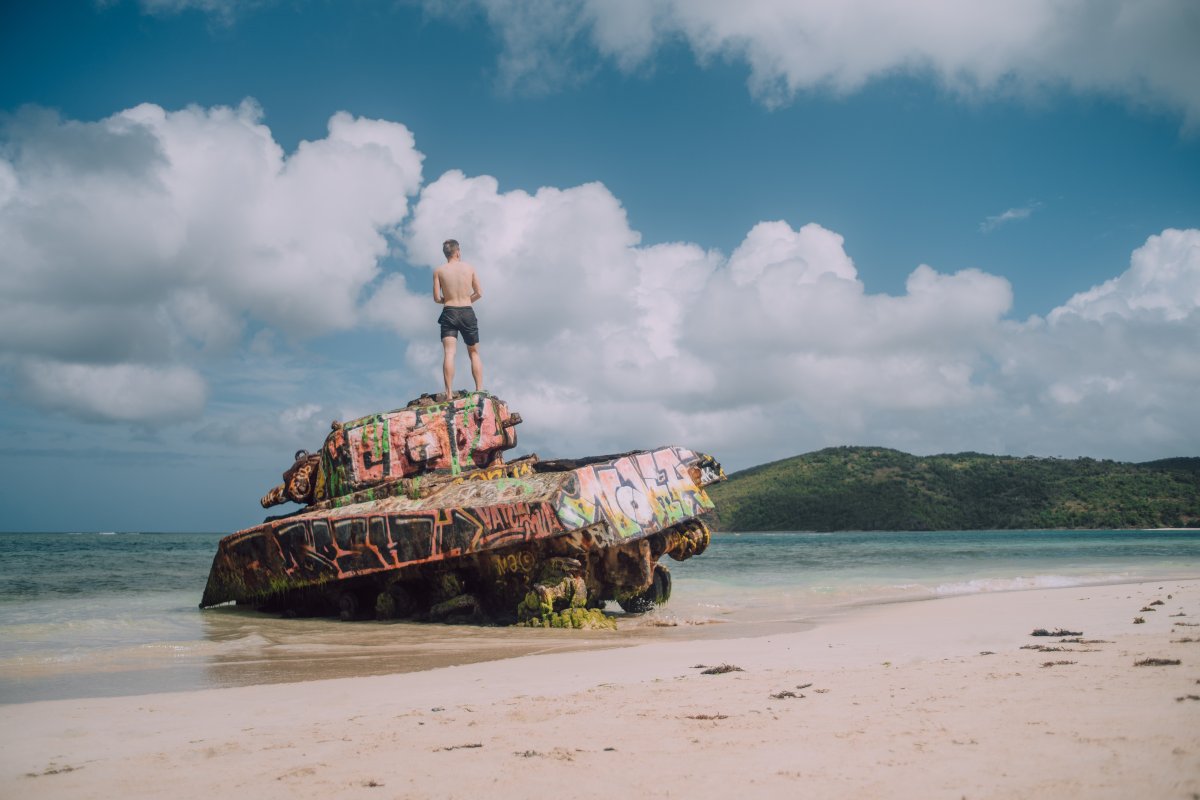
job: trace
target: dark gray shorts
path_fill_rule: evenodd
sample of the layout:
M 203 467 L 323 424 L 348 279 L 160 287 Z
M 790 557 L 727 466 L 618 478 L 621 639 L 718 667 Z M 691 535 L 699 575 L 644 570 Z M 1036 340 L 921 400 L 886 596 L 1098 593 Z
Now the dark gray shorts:
M 478 323 L 474 310 L 469 306 L 446 306 L 438 319 L 442 338 L 450 337 L 454 338 L 461 332 L 463 340 L 468 346 L 479 343 Z

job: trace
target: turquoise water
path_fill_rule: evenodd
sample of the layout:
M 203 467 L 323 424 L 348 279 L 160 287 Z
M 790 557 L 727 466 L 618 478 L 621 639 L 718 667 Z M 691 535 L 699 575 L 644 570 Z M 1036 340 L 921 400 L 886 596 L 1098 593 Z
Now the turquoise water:
M 675 578 L 671 603 L 647 617 L 623 620 L 618 635 L 404 624 L 340 623 L 330 620 L 286 620 L 228 607 L 201 612 L 197 606 L 220 535 L 151 533 L 0 534 L 0 704 L 50 698 L 121 694 L 400 671 L 534 652 L 676 635 L 733 635 L 763 624 L 810 624 L 831 609 L 851 604 L 927 598 L 957 594 L 1200 576 L 1200 531 L 994 531 L 914 533 L 771 533 L 717 535 L 707 553 L 684 563 L 667 562 Z
M 704 556 L 672 567 L 676 589 L 671 606 L 680 614 L 690 604 L 741 617 L 760 610 L 793 610 L 803 613 L 837 605 L 929 598 L 971 593 L 1102 584 L 1177 577 L 1200 577 L 1200 530 L 1151 531 L 990 531 L 724 534 Z

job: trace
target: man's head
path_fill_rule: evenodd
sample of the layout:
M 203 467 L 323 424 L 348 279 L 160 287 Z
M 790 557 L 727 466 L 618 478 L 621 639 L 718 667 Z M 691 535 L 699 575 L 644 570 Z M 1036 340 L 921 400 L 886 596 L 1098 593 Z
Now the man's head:
M 448 239 L 443 244 L 443 253 L 447 260 L 449 260 L 459 254 L 460 248 L 459 243 L 453 239 Z

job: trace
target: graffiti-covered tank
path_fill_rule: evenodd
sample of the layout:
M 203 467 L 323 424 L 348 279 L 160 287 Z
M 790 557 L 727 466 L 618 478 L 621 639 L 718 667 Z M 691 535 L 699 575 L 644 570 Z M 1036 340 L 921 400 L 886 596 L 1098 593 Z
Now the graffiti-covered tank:
M 642 612 L 669 599 L 671 580 L 661 556 L 682 560 L 704 552 L 711 536 L 705 521 L 715 509 L 703 487 L 725 477 L 714 458 L 677 446 L 573 460 L 540 460 L 534 454 L 506 462 L 502 454 L 517 444 L 516 427 L 522 420 L 505 402 L 485 392 L 460 392 L 448 400 L 425 395 L 401 409 L 335 424 L 319 453 L 298 452 L 283 481 L 262 498 L 264 508 L 292 500 L 306 507 L 233 534 L 221 540 L 200 605 L 206 607 L 232 602 L 297 615 L 338 615 L 345 619 L 377 617 L 575 627 L 613 624 L 600 610 L 612 599 L 628 612 Z

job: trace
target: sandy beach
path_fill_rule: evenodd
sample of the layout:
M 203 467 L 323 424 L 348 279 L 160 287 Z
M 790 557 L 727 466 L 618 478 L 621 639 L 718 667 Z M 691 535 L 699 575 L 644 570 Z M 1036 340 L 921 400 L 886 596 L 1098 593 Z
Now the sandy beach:
M 1175 581 L 985 594 L 856 608 L 833 614 L 808 631 L 760 638 L 672 641 L 621 648 L 534 656 L 403 674 L 112 698 L 39 702 L 0 707 L 0 797 L 470 797 L 731 796 L 1027 798 L 1194 798 L 1200 795 L 1200 580 Z M 1071 636 L 1030 636 L 1038 628 L 1073 632 Z M 739 669 L 707 674 L 725 664 Z

